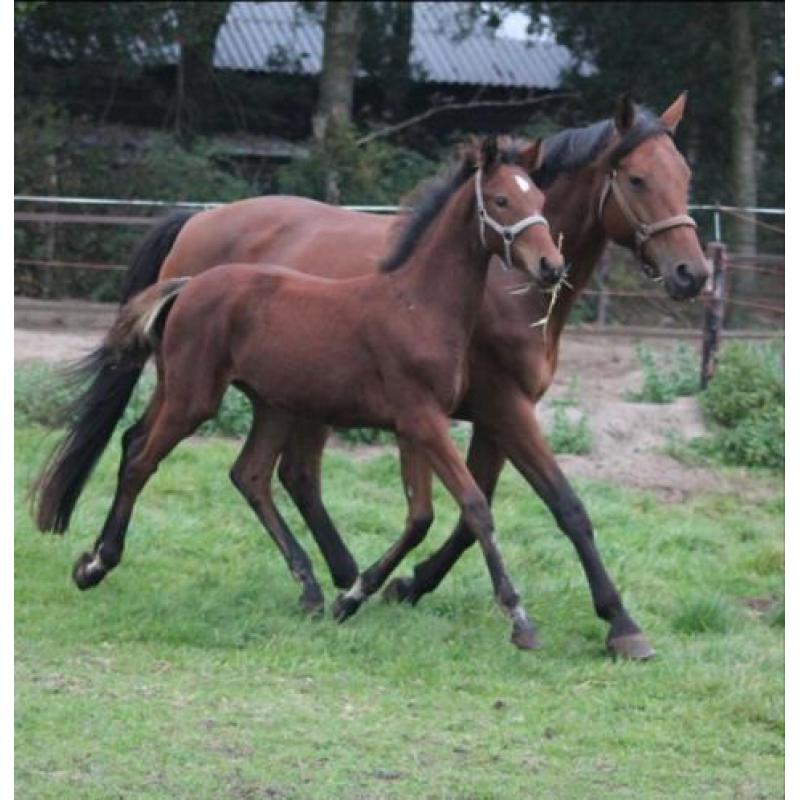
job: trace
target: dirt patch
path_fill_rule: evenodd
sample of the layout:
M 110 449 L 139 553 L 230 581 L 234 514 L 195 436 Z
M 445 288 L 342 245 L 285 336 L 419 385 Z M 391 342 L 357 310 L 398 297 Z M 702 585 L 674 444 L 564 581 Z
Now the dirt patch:
M 590 333 L 568 331 L 563 338 L 558 371 L 552 388 L 535 412 L 547 429 L 554 412 L 554 402 L 567 397 L 577 399 L 579 409 L 587 413 L 592 436 L 592 452 L 585 456 L 561 455 L 557 458 L 568 477 L 608 481 L 655 492 L 661 499 L 680 502 L 697 493 L 734 492 L 757 501 L 773 493 L 769 485 L 747 473 L 688 466 L 663 452 L 671 435 L 686 440 L 703 434 L 706 430 L 696 398 L 681 398 L 668 405 L 628 402 L 628 394 L 641 388 L 644 375 L 636 351 L 637 338 L 621 336 L 600 336 Z M 83 356 L 99 344 L 114 315 L 114 306 L 86 303 L 29 303 L 15 306 L 15 363 L 40 361 L 63 364 Z M 355 458 L 369 458 L 395 450 L 391 447 L 345 447 Z M 671 350 L 674 342 L 661 338 L 646 342 L 656 354 Z M 699 371 L 699 342 L 683 341 L 696 351 Z

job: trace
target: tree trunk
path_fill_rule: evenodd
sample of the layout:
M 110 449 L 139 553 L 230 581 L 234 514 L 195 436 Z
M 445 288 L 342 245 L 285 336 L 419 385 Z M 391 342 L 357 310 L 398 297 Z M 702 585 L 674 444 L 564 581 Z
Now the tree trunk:
M 202 128 L 207 114 L 206 109 L 213 107 L 216 99 L 213 92 L 214 85 L 213 62 L 217 34 L 227 15 L 229 2 L 185 2 L 173 4 L 178 23 L 178 35 L 180 46 L 180 58 L 177 66 L 175 100 L 175 114 L 174 125 L 176 133 L 183 139 L 188 139 L 198 130 Z
M 330 126 L 349 123 L 351 116 L 357 54 L 361 30 L 361 4 L 357 2 L 329 2 L 327 2 L 324 29 L 324 50 L 317 108 L 313 121 L 313 132 L 315 140 L 320 143 L 324 142 Z
M 728 4 L 731 27 L 731 85 L 733 188 L 734 205 L 753 207 L 757 206 L 757 122 L 756 118 L 758 63 L 752 16 L 756 4 L 744 2 L 733 2 Z M 732 218 L 729 222 L 730 241 L 735 252 L 752 255 L 756 252 L 757 232 L 755 221 Z M 756 273 L 742 270 L 738 272 L 734 288 L 739 294 L 748 292 L 755 287 Z

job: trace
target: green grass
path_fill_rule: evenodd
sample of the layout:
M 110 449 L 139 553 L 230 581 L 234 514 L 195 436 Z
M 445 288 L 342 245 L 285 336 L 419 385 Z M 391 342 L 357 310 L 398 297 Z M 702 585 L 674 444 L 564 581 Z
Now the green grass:
M 531 614 L 538 620 L 545 649 L 522 654 L 507 643 L 509 627 L 492 600 L 488 577 L 478 550 L 470 551 L 438 591 L 414 609 L 371 602 L 344 625 L 303 618 L 297 609 L 298 592 L 275 549 L 226 478 L 238 446 L 228 439 L 190 440 L 177 449 L 146 488 L 135 511 L 123 564 L 92 592 L 80 593 L 70 584 L 71 563 L 98 533 L 110 501 L 119 449 L 116 439 L 85 492 L 67 536 L 40 535 L 30 521 L 24 493 L 54 437 L 29 424 L 16 430 L 15 634 L 16 676 L 16 797 L 41 799 L 86 798 L 555 798 L 777 798 L 783 795 L 783 501 L 775 478 L 776 499 L 743 508 L 740 497 L 715 495 L 669 506 L 648 495 L 597 484 L 577 485 L 597 527 L 599 545 L 630 609 L 653 641 L 659 656 L 647 664 L 613 663 L 603 652 L 605 625 L 594 617 L 577 557 L 539 501 L 511 469 L 502 476 L 494 507 L 503 553 Z M 386 454 L 369 460 L 331 451 L 325 461 L 326 501 L 363 566 L 390 543 L 405 514 L 395 457 Z M 453 504 L 436 488 L 437 520 L 420 556 L 448 534 L 456 515 Z M 330 602 L 334 594 L 324 566 L 294 511 L 281 493 L 279 503 L 313 559 Z

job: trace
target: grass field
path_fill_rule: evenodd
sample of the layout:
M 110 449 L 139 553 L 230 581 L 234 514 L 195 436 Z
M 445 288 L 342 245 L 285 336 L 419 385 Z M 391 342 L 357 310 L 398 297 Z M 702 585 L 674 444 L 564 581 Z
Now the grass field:
M 604 653 L 605 626 L 594 617 L 578 558 L 537 499 L 510 469 L 504 474 L 494 507 L 505 558 L 546 645 L 540 652 L 523 654 L 507 643 L 509 627 L 493 600 L 480 553 L 471 550 L 440 589 L 413 609 L 372 601 L 342 627 L 327 617 L 308 621 L 297 611 L 298 592 L 275 548 L 226 478 L 238 445 L 222 439 L 186 442 L 167 461 L 140 498 L 122 565 L 92 592 L 78 593 L 69 579 L 72 562 L 96 537 L 110 501 L 119 449 L 116 440 L 91 481 L 66 537 L 40 535 L 31 525 L 24 494 L 53 437 L 32 426 L 16 430 L 15 635 L 16 661 L 16 797 L 22 798 L 236 798 L 772 798 L 783 797 L 783 498 L 777 477 L 772 498 L 745 507 L 737 496 L 707 496 L 681 504 L 664 504 L 647 494 L 579 483 L 578 488 L 596 524 L 601 550 L 630 607 L 659 653 L 646 664 L 614 663 Z M 394 456 L 357 460 L 340 451 L 326 455 L 325 476 L 328 505 L 362 566 L 370 562 L 395 536 L 405 513 Z M 308 534 L 281 493 L 281 508 L 311 554 L 330 603 L 335 592 Z M 454 505 L 437 489 L 437 521 L 420 555 L 442 540 L 455 518 Z

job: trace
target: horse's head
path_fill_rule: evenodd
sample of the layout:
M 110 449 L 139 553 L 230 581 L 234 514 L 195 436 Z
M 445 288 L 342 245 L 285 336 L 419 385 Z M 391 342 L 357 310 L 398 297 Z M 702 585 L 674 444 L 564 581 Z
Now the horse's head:
M 551 237 L 549 226 L 542 213 L 545 200 L 544 194 L 531 180 L 530 173 L 534 172 L 540 160 L 540 142 L 518 144 L 504 137 L 499 141 L 493 136 L 485 138 L 475 158 L 475 187 L 478 221 L 481 239 L 487 250 L 499 256 L 507 267 L 513 267 L 525 273 L 540 287 L 550 287 L 559 281 L 564 272 L 564 258 Z
M 683 115 L 687 95 L 683 92 L 660 117 L 642 115 L 628 97 L 621 101 L 614 120 L 618 138 L 604 158 L 606 180 L 600 200 L 598 212 L 607 235 L 614 241 L 633 250 L 641 259 L 646 272 L 653 277 L 663 277 L 666 290 L 672 299 L 687 299 L 695 296 L 701 291 L 709 274 L 709 268 L 687 208 L 691 172 L 685 160 L 675 146 L 672 135 Z

